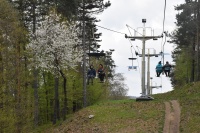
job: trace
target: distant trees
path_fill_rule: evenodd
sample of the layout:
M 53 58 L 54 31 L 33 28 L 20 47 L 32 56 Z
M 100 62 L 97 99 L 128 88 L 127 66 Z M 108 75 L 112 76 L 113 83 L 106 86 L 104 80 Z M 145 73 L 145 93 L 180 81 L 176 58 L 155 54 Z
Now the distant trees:
M 125 97 L 127 94 L 128 88 L 126 84 L 124 83 L 125 79 L 123 75 L 120 73 L 118 73 L 114 75 L 112 81 L 111 79 L 111 83 L 109 89 L 110 93 L 110 97 L 111 99 L 115 99 L 116 100 L 125 98 Z

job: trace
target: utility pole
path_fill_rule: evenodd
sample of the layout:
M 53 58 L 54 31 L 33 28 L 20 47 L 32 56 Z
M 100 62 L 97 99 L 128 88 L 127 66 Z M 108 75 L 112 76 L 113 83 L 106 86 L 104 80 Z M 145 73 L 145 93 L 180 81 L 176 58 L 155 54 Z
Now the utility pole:
M 153 100 L 153 98 L 146 95 L 145 82 L 145 41 L 148 40 L 152 39 L 155 40 L 158 38 L 162 37 L 160 36 L 146 36 L 146 29 L 145 27 L 146 19 L 142 19 L 143 27 L 143 35 L 141 36 L 129 36 L 125 35 L 125 38 L 129 38 L 133 40 L 135 39 L 142 40 L 142 45 L 143 43 L 142 50 L 142 74 L 141 83 L 142 91 L 141 95 L 142 93 L 141 97 L 137 98 L 136 97 L 136 101 L 149 100 Z

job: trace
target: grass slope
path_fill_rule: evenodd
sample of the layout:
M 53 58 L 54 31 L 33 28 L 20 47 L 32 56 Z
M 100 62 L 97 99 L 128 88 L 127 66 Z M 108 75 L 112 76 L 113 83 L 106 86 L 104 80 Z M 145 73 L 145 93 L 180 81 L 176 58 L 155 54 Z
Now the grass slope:
M 153 132 L 162 132 L 163 127 L 164 111 L 164 104 L 163 104 L 159 102 L 151 101 L 153 102 L 136 102 L 133 100 L 119 100 L 115 101 L 112 101 L 102 102 L 86 108 L 76 113 L 69 119 L 60 126 L 49 130 L 47 132 L 55 132 L 63 133 L 61 132 L 74 133 L 118 133 L 116 132 L 123 133 L 129 133 L 138 132 L 142 133 Z M 94 115 L 94 117 L 90 119 L 87 117 L 90 115 Z
M 153 96 L 157 99 L 161 99 L 159 101 L 175 100 L 176 98 L 179 102 L 181 107 L 181 115 L 180 128 L 180 132 L 183 133 L 200 133 L 200 125 L 199 127 L 200 119 L 200 82 L 198 82 L 194 83 L 188 84 L 182 87 L 177 88 L 173 91 L 165 94 L 159 95 L 157 95 Z
M 164 102 L 172 100 L 177 100 L 180 102 L 181 110 L 181 114 L 180 133 L 199 133 L 200 131 L 199 122 L 200 124 L 200 83 L 196 83 L 194 84 L 189 84 L 181 88 L 177 88 L 173 91 L 165 94 L 154 95 L 155 100 L 151 101 L 143 102 L 135 102 L 135 100 L 127 100 L 107 101 L 99 103 L 81 110 L 68 118 L 69 119 L 61 124 L 61 125 L 50 128 L 45 132 L 60 133 L 154 133 L 159 132 L 157 133 L 162 133 L 164 122 L 165 109 Z M 94 115 L 94 117 L 90 119 L 87 117 L 90 115 Z

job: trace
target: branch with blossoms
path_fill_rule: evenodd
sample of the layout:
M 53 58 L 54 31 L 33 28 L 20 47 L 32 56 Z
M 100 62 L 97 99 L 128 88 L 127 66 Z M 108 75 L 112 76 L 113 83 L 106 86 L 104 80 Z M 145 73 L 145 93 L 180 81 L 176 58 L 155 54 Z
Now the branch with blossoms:
M 61 17 L 57 14 L 55 12 L 51 12 L 48 17 L 47 15 L 44 20 L 45 21 L 41 22 L 41 26 L 37 29 L 35 34 L 31 37 L 30 43 L 27 47 L 30 52 L 32 52 L 35 67 L 43 69 L 51 72 L 56 73 L 55 70 L 59 71 L 58 68 L 63 69 L 75 68 L 77 63 L 82 61 L 82 56 L 83 52 L 82 50 L 77 48 L 76 46 L 80 43 L 80 39 L 79 39 L 77 34 L 79 30 L 75 24 L 69 24 L 65 21 L 61 21 Z

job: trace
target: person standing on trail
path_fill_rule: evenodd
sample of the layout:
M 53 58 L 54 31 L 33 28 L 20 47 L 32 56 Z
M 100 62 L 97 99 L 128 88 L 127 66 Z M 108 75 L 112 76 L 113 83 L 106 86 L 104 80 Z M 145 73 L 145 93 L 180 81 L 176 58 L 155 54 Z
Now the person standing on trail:
M 163 69 L 165 73 L 166 77 L 169 77 L 170 72 L 171 68 L 171 66 L 167 60 L 166 63 L 163 67 Z
M 93 86 L 93 80 L 96 76 L 96 71 L 93 66 L 94 65 L 90 65 L 90 68 L 88 69 L 87 76 L 87 82 L 88 86 L 89 84 L 90 79 Z
M 102 64 L 100 64 L 98 70 L 98 76 L 101 82 L 105 81 L 104 80 L 105 74 L 104 69 Z
M 162 74 L 163 68 L 161 62 L 162 61 L 159 61 L 156 67 L 157 78 L 158 77 L 160 77 L 161 72 Z

